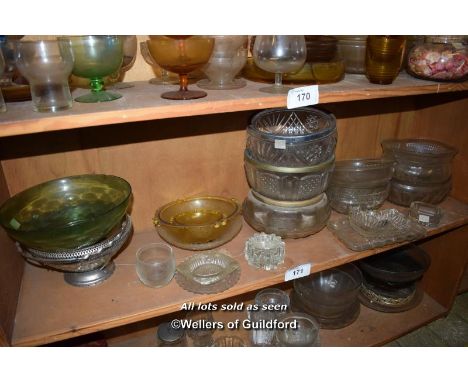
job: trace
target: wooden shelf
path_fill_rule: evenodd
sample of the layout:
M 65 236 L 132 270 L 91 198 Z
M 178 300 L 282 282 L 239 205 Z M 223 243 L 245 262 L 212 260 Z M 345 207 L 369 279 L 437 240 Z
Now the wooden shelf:
M 385 313 L 373 310 L 361 304 L 359 316 L 355 322 L 345 328 L 334 330 L 320 330 L 321 347 L 366 346 L 379 346 L 391 341 L 432 321 L 445 315 L 447 310 L 425 293 L 421 302 L 417 307 L 405 312 L 395 313 Z M 126 327 L 104 332 L 102 336 L 107 340 L 108 346 L 120 347 L 125 346 L 157 346 L 156 336 L 157 322 L 147 322 L 135 327 Z M 217 311 L 213 313 L 214 320 L 226 323 L 238 319 L 243 320 L 247 319 L 246 312 L 223 312 Z M 220 331 L 215 331 L 214 338 L 225 335 L 234 335 L 243 339 L 246 346 L 251 346 L 250 335 L 248 330 L 241 328 L 232 332 Z M 191 340 L 188 338 L 188 346 L 193 346 Z M 245 300 L 245 305 L 253 302 Z
M 247 87 L 241 89 L 221 91 L 209 91 L 207 97 L 197 100 L 179 102 L 162 99 L 159 94 L 175 86 L 157 86 L 142 82 L 134 82 L 135 87 L 117 90 L 124 96 L 120 99 L 112 102 L 93 104 L 74 103 L 72 110 L 52 114 L 32 112 L 31 102 L 8 103 L 8 112 L 0 114 L 0 137 L 28 134 L 88 127 L 93 126 L 179 117 L 262 109 L 274 107 L 285 107 L 287 96 L 271 95 L 258 91 L 264 84 L 248 81 Z M 325 103 L 427 94 L 468 90 L 468 82 L 460 83 L 439 83 L 416 79 L 402 72 L 392 85 L 371 85 L 363 75 L 346 75 L 345 79 L 339 83 L 320 86 L 320 103 Z M 88 91 L 83 89 L 78 89 L 72 94 L 75 97 Z
M 25 268 L 16 315 L 12 344 L 17 346 L 45 344 L 119 326 L 178 311 L 184 302 L 204 302 L 217 301 L 280 283 L 284 280 L 284 271 L 299 264 L 311 262 L 313 272 L 333 267 L 369 256 L 375 253 L 382 252 L 398 245 L 389 246 L 360 252 L 352 252 L 341 243 L 326 229 L 308 238 L 286 241 L 287 258 L 284 265 L 273 273 L 255 269 L 249 266 L 243 257 L 244 241 L 255 232 L 245 223 L 243 228 L 236 238 L 224 246 L 240 262 L 242 270 L 239 282 L 229 290 L 215 295 L 198 295 L 183 290 L 174 280 L 166 287 L 159 289 L 148 288 L 139 282 L 134 267 L 134 261 L 137 248 L 144 244 L 160 240 L 155 231 L 135 233 L 130 243 L 115 260 L 116 266 L 115 273 L 102 285 L 91 288 L 80 288 L 69 286 L 64 282 L 62 273 L 47 270 L 27 264 Z M 440 205 L 444 210 L 443 220 L 437 228 L 427 231 L 429 236 L 450 230 L 468 223 L 468 205 L 449 198 Z M 175 249 L 177 263 L 191 254 L 191 252 Z M 332 219 L 338 216 L 333 214 Z

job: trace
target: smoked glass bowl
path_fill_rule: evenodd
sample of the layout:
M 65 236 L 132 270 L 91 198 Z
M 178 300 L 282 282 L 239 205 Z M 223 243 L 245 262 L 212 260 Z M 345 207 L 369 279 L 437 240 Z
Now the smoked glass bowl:
M 356 159 L 336 161 L 331 182 L 335 184 L 339 184 L 350 187 L 361 186 L 370 186 L 388 183 L 392 177 L 394 160 L 388 159 L 366 158 L 364 159 Z
M 444 182 L 433 184 L 417 185 L 407 184 L 393 179 L 390 183 L 390 190 L 388 200 L 396 204 L 408 207 L 412 204 L 411 203 L 416 201 L 434 204 L 437 204 L 443 201 L 450 193 L 452 186 L 452 181 L 451 178 Z
M 244 156 L 244 164 L 247 180 L 251 188 L 263 196 L 280 201 L 302 201 L 311 199 L 325 191 L 328 186 L 334 166 L 334 156 L 322 163 L 306 167 L 280 167 L 253 160 L 250 150 L 246 148 Z
M 68 36 L 58 38 L 62 41 L 67 41 L 71 47 L 75 61 L 72 73 L 76 76 L 90 79 L 91 93 L 80 96 L 74 100 L 78 102 L 91 103 L 112 101 L 121 98 L 122 94 L 106 91 L 104 89 L 104 78 L 113 74 L 119 70 L 123 62 L 124 55 L 123 46 L 123 37 L 117 36 L 110 36 L 91 35 L 87 36 Z
M 330 216 L 331 211 L 326 194 L 323 193 L 313 199 L 300 202 L 282 202 L 263 197 L 251 189 L 243 204 L 243 215 L 246 222 L 256 230 L 260 232 L 271 233 L 275 234 L 284 238 L 299 238 L 308 236 L 316 233 L 324 228 Z
M 0 223 L 10 236 L 24 246 L 44 251 L 57 251 L 69 249 L 79 249 L 94 244 L 105 237 L 123 218 L 129 204 L 131 195 L 131 187 L 128 182 L 118 176 L 95 174 L 87 174 L 52 180 L 35 186 L 19 193 L 7 200 L 0 208 Z
M 283 108 L 265 110 L 255 115 L 247 129 L 247 147 L 250 151 L 253 159 L 258 161 L 276 166 L 293 167 L 304 167 L 319 164 L 328 160 L 334 155 L 337 139 L 336 120 L 333 114 L 309 107 L 303 107 L 290 110 Z
M 275 343 L 277 346 L 290 347 L 310 347 L 319 346 L 320 343 L 319 338 L 319 333 L 320 327 L 318 322 L 310 315 L 303 313 L 289 313 L 281 318 L 281 322 L 285 324 L 293 324 L 295 321 L 296 328 L 287 327 L 283 329 L 275 331 Z
M 156 227 L 159 234 L 163 239 L 171 244 L 180 248 L 194 250 L 204 250 L 217 247 L 231 240 L 240 230 L 242 226 L 242 218 L 239 204 L 235 199 L 213 196 L 201 196 L 182 199 L 171 202 L 161 207 L 156 213 L 153 222 Z
M 393 139 L 382 141 L 384 156 L 395 161 L 395 172 L 392 178 L 406 184 L 417 185 L 421 185 L 441 183 L 446 181 L 450 178 L 452 173 L 452 161 L 458 150 L 453 147 L 437 141 L 422 139 L 405 139 L 401 140 Z
M 147 46 L 151 56 L 158 65 L 165 70 L 179 74 L 179 82 L 180 86 L 178 91 L 172 91 L 161 94 L 162 98 L 177 100 L 185 100 L 201 98 L 206 96 L 207 92 L 196 90 L 188 90 L 188 74 L 193 71 L 200 68 L 207 63 L 210 58 L 214 45 L 214 38 L 207 36 L 188 36 L 150 36 L 150 40 L 147 41 Z

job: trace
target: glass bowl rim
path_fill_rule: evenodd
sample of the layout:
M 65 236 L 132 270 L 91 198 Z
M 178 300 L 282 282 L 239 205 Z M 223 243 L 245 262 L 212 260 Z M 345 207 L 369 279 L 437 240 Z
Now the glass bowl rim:
M 116 209 L 127 203 L 132 195 L 132 189 L 130 183 L 123 178 L 118 176 L 106 174 L 83 174 L 81 175 L 77 175 L 59 178 L 40 183 L 34 186 L 28 188 L 16 194 L 5 201 L 0 207 L 0 216 L 5 207 L 10 203 L 19 198 L 27 192 L 34 188 L 51 184 L 65 180 L 84 178 L 96 178 L 102 176 L 118 179 L 125 185 L 125 190 L 127 194 L 123 200 L 116 205 L 98 216 L 101 217 L 110 213 Z M 51 230 L 58 227 L 63 228 L 76 227 L 82 224 L 89 224 L 89 219 L 84 221 L 80 220 L 74 223 L 63 224 L 58 226 L 56 225 L 51 225 L 35 230 L 31 230 L 25 231 L 12 229 L 11 227 L 3 225 L 0 219 L 0 223 L 7 231 L 12 232 L 34 233 L 38 233 Z

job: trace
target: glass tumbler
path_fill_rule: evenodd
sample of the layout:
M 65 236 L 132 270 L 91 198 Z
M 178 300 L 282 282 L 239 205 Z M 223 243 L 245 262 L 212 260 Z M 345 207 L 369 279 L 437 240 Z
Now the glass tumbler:
M 74 59 L 70 46 L 65 41 L 49 40 L 44 40 L 40 41 L 19 41 L 15 42 L 15 57 L 17 67 L 23 76 L 29 81 L 34 112 L 56 112 L 62 110 L 68 109 L 72 107 L 72 99 L 68 82 L 68 78 L 72 71 Z
M 399 74 L 401 67 L 405 48 L 406 36 L 368 36 L 366 50 L 366 76 L 371 83 L 380 84 L 391 84 Z
M 142 283 L 150 287 L 156 288 L 165 286 L 171 281 L 175 273 L 176 267 L 175 257 L 172 249 L 169 245 L 162 243 L 152 243 L 139 248 L 136 255 L 136 271 L 139 278 Z
M 195 329 L 191 329 L 187 331 L 187 335 L 191 338 L 193 342 L 193 346 L 200 347 L 208 347 L 213 345 L 213 334 L 214 330 L 211 326 L 213 325 L 214 319 L 211 311 L 200 311 L 197 310 L 189 312 L 186 316 L 186 319 L 197 323 L 199 327 Z
M 226 35 L 213 36 L 215 40 L 213 51 L 207 64 L 201 70 L 207 75 L 208 79 L 203 79 L 197 82 L 198 86 L 204 89 L 220 90 L 227 89 L 235 89 L 244 87 L 247 83 L 242 79 L 234 79 L 243 67 L 247 60 L 247 48 L 248 38 L 246 35 L 242 36 Z

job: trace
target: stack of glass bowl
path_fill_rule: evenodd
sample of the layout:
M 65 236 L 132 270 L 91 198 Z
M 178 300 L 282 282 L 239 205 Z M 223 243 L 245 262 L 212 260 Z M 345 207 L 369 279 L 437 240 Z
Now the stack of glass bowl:
M 328 198 L 333 209 L 340 213 L 347 214 L 351 208 L 358 207 L 361 209 L 376 209 L 380 207 L 388 197 L 393 170 L 393 160 L 384 158 L 379 159 L 356 159 L 337 161 L 331 179 L 330 185 L 327 191 Z
M 435 141 L 422 139 L 407 139 L 401 140 L 391 139 L 382 142 L 385 157 L 395 161 L 395 170 L 392 180 L 388 200 L 394 203 L 404 206 L 410 206 L 412 202 L 418 201 L 435 204 L 439 203 L 444 200 L 451 190 L 452 180 L 451 172 L 452 170 L 452 158 L 458 153 L 456 149 L 443 143 Z
M 289 110 L 280 108 L 263 111 L 255 115 L 247 129 L 248 136 L 244 159 L 246 176 L 251 189 L 244 203 L 243 212 L 245 220 L 256 230 L 275 234 L 285 238 L 296 238 L 308 236 L 321 230 L 325 225 L 330 215 L 330 208 L 325 190 L 328 186 L 331 173 L 334 167 L 334 155 L 337 138 L 336 121 L 333 115 L 314 108 L 300 108 Z

